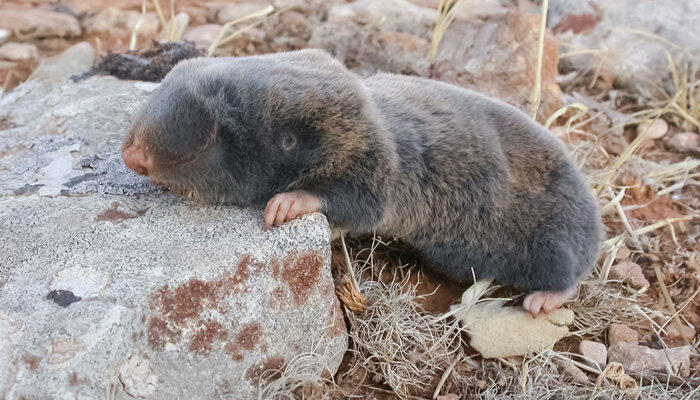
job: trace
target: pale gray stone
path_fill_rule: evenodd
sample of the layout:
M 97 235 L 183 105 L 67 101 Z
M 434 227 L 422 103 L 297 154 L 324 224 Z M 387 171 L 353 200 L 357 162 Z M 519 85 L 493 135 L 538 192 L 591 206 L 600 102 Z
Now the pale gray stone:
M 347 346 L 347 334 L 330 271 L 330 231 L 324 215 L 313 214 L 271 230 L 264 230 L 260 210 L 195 205 L 162 193 L 148 181 L 125 168 L 119 157 L 121 143 L 136 109 L 156 85 L 97 76 L 73 83 L 69 76 L 85 72 L 92 63 L 92 48 L 82 43 L 43 64 L 30 79 L 0 99 L 0 361 L 0 398 L 103 398 L 106 390 L 117 390 L 115 398 L 182 399 L 244 398 L 254 397 L 262 373 L 282 367 L 300 353 L 317 353 L 316 374 L 336 372 Z M 71 299 L 59 304 L 49 299 L 60 291 Z

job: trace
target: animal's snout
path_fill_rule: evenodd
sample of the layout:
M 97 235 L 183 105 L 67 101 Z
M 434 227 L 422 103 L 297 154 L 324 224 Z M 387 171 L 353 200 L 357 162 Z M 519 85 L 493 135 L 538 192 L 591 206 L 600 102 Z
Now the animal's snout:
M 124 162 L 128 168 L 140 175 L 148 176 L 152 171 L 153 167 L 152 160 L 148 153 L 142 145 L 138 141 L 134 141 L 134 143 L 124 148 L 121 155 Z

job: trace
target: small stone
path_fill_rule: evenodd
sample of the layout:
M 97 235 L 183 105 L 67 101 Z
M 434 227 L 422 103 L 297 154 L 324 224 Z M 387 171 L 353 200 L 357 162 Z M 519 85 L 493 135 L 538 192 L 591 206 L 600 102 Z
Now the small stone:
M 590 382 L 590 380 L 586 374 L 579 368 L 569 361 L 563 360 L 559 358 L 553 358 L 553 360 L 556 365 L 561 373 L 574 379 L 576 382 L 585 384 Z
M 76 266 L 64 269 L 58 272 L 51 282 L 50 287 L 51 291 L 67 291 L 73 295 L 77 296 L 78 300 L 81 298 L 85 299 L 97 296 L 104 292 L 110 281 L 109 276 L 105 273 L 97 270 L 76 265 Z
M 566 309 L 559 309 L 547 314 L 540 314 L 534 318 L 520 307 L 501 307 L 497 304 L 477 304 L 456 315 L 468 331 L 471 338 L 470 346 L 479 351 L 484 358 L 500 358 L 524 355 L 532 352 L 536 352 L 553 345 L 562 338 L 568 335 L 568 326 L 573 322 L 574 316 L 573 311 Z
M 349 23 L 353 21 L 356 17 L 356 13 L 354 9 L 351 5 L 347 4 L 338 4 L 331 7 L 327 12 L 327 21 L 334 23 Z
M 0 27 L 0 43 L 3 43 L 7 41 L 12 36 L 12 32 L 10 30 L 6 29 L 1 29 Z
M 608 329 L 608 345 L 611 346 L 615 345 L 619 343 L 628 343 L 636 345 L 639 343 L 639 334 L 634 330 L 623 324 L 615 323 L 611 323 Z
M 11 61 L 18 61 L 35 60 L 39 58 L 38 49 L 36 45 L 28 43 L 21 43 L 9 42 L 0 46 L 0 59 L 3 59 Z
M 142 14 L 136 11 L 126 11 L 113 7 L 108 7 L 93 16 L 86 19 L 84 26 L 87 33 L 96 34 L 124 36 L 131 35 L 139 20 L 142 20 L 137 33 L 143 36 L 150 36 L 158 32 L 159 22 L 157 16 L 152 13 L 148 13 Z
M 81 300 L 81 297 L 75 296 L 71 291 L 67 290 L 53 290 L 48 293 L 47 298 L 62 307 L 66 307 L 73 303 Z
M 646 347 L 623 342 L 610 347 L 608 353 L 610 362 L 618 362 L 622 364 L 626 371 L 642 374 L 646 372 L 660 372 L 665 373 L 669 367 L 675 373 L 683 377 L 687 377 L 690 373 L 690 357 L 692 349 L 690 346 L 685 346 L 666 349 L 653 349 Z
M 15 32 L 18 36 L 31 39 L 49 37 L 75 37 L 81 35 L 81 29 L 77 19 L 69 14 L 49 11 L 37 8 L 25 10 L 3 10 L 0 14 L 0 25 L 5 29 Z
M 618 249 L 615 259 L 616 260 L 620 261 L 629 259 L 631 253 L 630 249 L 627 246 L 623 245 Z
M 46 360 L 48 364 L 62 364 L 72 359 L 76 354 L 86 352 L 86 347 L 83 341 L 78 338 L 72 337 L 68 337 L 66 338 L 53 338 L 51 344 L 47 352 Z
M 619 279 L 637 289 L 649 288 L 650 284 L 649 282 L 645 277 L 641 267 L 637 264 L 631 261 L 623 261 L 612 266 L 610 273 L 614 279 Z
M 217 38 L 220 33 L 223 26 L 215 24 L 203 24 L 205 25 L 196 26 L 186 30 L 183 36 L 183 39 L 195 43 L 196 46 L 203 49 L 207 49 Z
M 131 357 L 119 367 L 119 379 L 123 386 L 125 392 L 133 397 L 145 397 L 154 395 L 158 381 L 157 377 L 153 372 L 149 360 L 141 355 L 138 354 Z
M 697 133 L 689 132 L 681 132 L 683 133 L 678 133 L 666 142 L 668 146 L 672 149 L 682 153 L 700 152 L 700 137 Z
M 656 120 L 647 121 L 643 122 L 638 125 L 638 134 L 644 134 L 646 138 L 651 139 L 659 139 L 665 135 L 668 131 L 668 123 L 662 119 L 654 119 Z
M 605 366 L 607 362 L 607 349 L 605 345 L 601 343 L 596 342 L 587 340 L 583 340 L 579 346 L 579 354 L 592 361 L 597 364 L 601 368 Z
M 208 20 L 215 21 L 219 24 L 224 24 L 255 13 L 263 10 L 267 7 L 271 5 L 271 2 L 257 1 L 232 4 L 212 3 L 206 4 L 209 9 L 209 16 Z
M 690 341 L 694 338 L 695 334 L 695 328 L 691 326 L 685 325 L 680 325 L 680 328 L 677 323 L 673 323 L 665 329 L 668 337 L 675 338 L 679 338 Z

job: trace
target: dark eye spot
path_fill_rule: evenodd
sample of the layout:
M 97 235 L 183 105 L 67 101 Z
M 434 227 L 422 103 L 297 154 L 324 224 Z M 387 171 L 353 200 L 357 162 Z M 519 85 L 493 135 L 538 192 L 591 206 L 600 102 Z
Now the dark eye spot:
M 297 143 L 297 137 L 291 134 L 288 134 L 283 136 L 282 141 L 282 146 L 285 151 L 291 151 L 295 147 Z

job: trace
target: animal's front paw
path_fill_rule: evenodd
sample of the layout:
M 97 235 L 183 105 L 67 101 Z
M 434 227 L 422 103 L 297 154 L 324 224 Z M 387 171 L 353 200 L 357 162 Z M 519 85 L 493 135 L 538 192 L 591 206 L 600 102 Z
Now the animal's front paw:
M 311 193 L 304 191 L 292 191 L 294 192 L 281 193 L 274 196 L 267 204 L 264 214 L 264 221 L 267 226 L 278 226 L 302 215 L 320 211 L 321 205 L 320 199 Z
M 546 313 L 548 313 L 558 308 L 563 304 L 574 297 L 577 292 L 575 286 L 566 290 L 558 292 L 547 292 L 539 291 L 531 293 L 523 300 L 523 307 L 527 311 L 534 317 L 542 310 Z

